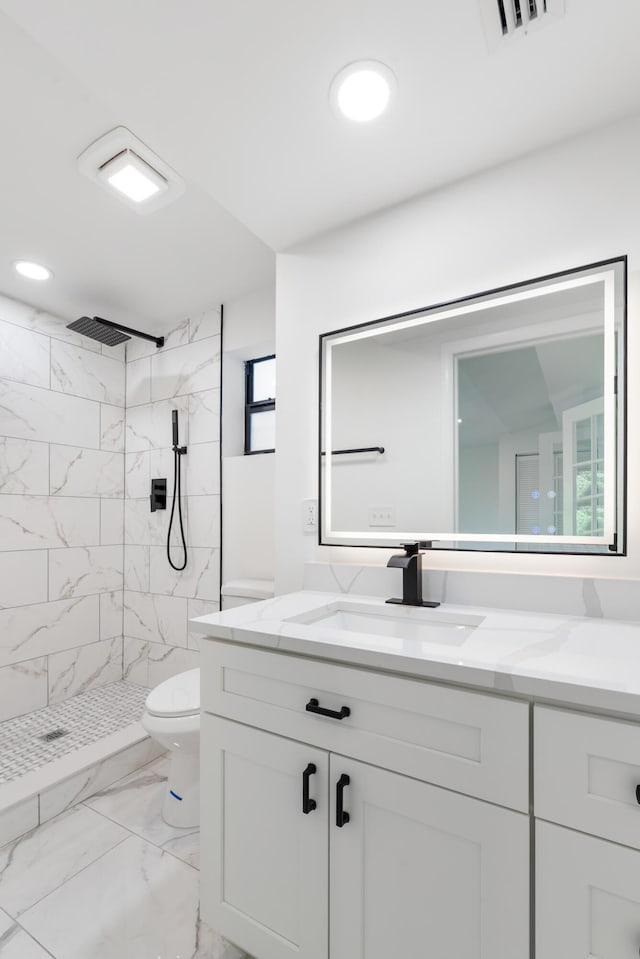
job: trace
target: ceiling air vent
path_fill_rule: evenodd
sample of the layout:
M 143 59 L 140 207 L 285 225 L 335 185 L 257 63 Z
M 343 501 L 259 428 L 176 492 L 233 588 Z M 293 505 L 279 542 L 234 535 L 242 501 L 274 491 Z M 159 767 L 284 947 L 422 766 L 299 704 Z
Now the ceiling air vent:
M 565 12 L 565 0 L 479 0 L 483 23 L 488 44 L 491 49 L 501 42 L 518 36 L 525 37 L 545 24 L 561 18 Z
M 124 202 L 138 214 L 147 215 L 181 196 L 185 189 L 185 183 L 171 167 L 126 128 L 121 126 L 110 131 L 88 146 L 78 158 L 77 163 L 78 170 L 113 196 Z

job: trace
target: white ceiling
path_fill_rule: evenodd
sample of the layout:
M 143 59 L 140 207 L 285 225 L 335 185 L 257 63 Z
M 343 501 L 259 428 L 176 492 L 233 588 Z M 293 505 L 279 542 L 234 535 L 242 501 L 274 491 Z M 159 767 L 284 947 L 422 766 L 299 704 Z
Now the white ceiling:
M 0 291 L 70 320 L 84 314 L 98 315 L 153 331 L 165 329 L 189 313 L 206 309 L 273 280 L 273 253 L 193 181 L 177 202 L 143 218 L 76 171 L 76 158 L 90 142 L 118 124 L 123 114 L 109 107 L 71 72 L 34 43 L 0 13 Z M 55 280 L 41 284 L 21 278 L 12 267 L 13 259 L 30 258 L 53 268 Z
M 6 260 L 27 254 L 52 264 L 57 280 L 40 296 L 66 314 L 97 312 L 145 316 L 156 325 L 265 282 L 274 270 L 270 249 L 282 250 L 309 236 L 501 162 L 640 110 L 640 4 L 633 0 L 566 0 L 566 17 L 523 37 L 488 48 L 476 0 L 163 0 L 0 0 L 0 77 L 2 106 L 0 290 L 20 296 Z M 128 127 L 186 179 L 189 189 L 177 203 L 146 218 L 136 216 L 77 174 L 74 159 L 93 139 L 119 123 Z M 329 81 L 342 66 L 358 57 L 383 60 L 397 75 L 398 91 L 393 110 L 372 125 L 353 125 L 334 116 L 328 102 Z M 21 281 L 22 298 L 36 299 Z

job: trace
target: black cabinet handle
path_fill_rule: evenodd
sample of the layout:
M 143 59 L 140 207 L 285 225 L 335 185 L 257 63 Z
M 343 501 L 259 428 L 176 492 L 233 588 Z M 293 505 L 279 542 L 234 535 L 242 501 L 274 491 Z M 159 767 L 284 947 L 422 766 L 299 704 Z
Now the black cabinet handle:
M 638 804 L 640 804 L 640 784 L 636 786 L 636 799 Z
M 305 707 L 306 711 L 331 718 L 341 720 L 350 716 L 350 708 L 347 706 L 342 706 L 339 711 L 327 709 L 319 706 L 319 702 L 317 698 L 311 698 Z
M 341 828 L 350 821 L 350 817 L 349 813 L 345 812 L 343 807 L 344 799 L 344 788 L 350 784 L 350 777 L 346 774 L 342 774 L 338 780 L 336 786 L 336 826 Z
M 317 805 L 315 800 L 309 797 L 309 784 L 310 776 L 316 773 L 317 769 L 315 763 L 309 763 L 304 771 L 302 775 L 302 810 L 304 814 L 308 814 L 312 811 L 315 810 Z

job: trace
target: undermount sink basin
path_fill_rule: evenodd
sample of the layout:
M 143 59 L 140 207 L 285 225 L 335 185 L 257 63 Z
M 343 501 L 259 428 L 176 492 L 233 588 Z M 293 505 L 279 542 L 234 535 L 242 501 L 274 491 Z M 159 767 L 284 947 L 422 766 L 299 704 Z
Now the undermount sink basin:
M 375 635 L 411 641 L 457 645 L 463 643 L 482 622 L 484 617 L 467 614 L 452 614 L 436 609 L 409 607 L 386 606 L 344 601 L 336 601 L 319 608 L 291 618 L 286 621 L 327 627 L 353 634 Z

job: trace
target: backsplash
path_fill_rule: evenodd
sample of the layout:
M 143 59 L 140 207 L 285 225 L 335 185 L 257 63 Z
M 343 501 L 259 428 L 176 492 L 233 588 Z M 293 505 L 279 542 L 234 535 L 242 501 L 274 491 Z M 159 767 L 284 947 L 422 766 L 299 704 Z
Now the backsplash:
M 124 679 L 151 687 L 179 672 L 199 665 L 198 638 L 188 632 L 188 618 L 219 609 L 220 521 L 219 437 L 220 315 L 216 309 L 185 320 L 166 336 L 162 351 L 140 340 L 127 344 L 125 554 L 124 589 Z M 179 410 L 179 443 L 188 447 L 187 455 L 181 458 L 184 521 L 189 554 L 188 564 L 183 573 L 171 569 L 166 558 L 166 540 L 173 487 L 173 464 L 171 410 Z M 149 512 L 150 479 L 167 477 L 167 511 Z M 174 563 L 182 560 L 176 509 L 173 531 Z
M 122 678 L 122 620 L 125 367 L 123 348 L 111 350 L 65 329 L 64 321 L 0 295 L 0 719 L 6 719 L 54 703 L 85 690 Z
M 640 622 L 640 595 L 636 581 L 623 580 L 458 571 L 424 570 L 423 575 L 423 598 L 456 605 L 475 606 Z M 304 589 L 335 592 L 356 595 L 369 595 L 386 598 L 403 594 L 401 571 L 383 566 L 348 564 L 331 564 L 311 562 L 305 564 Z

